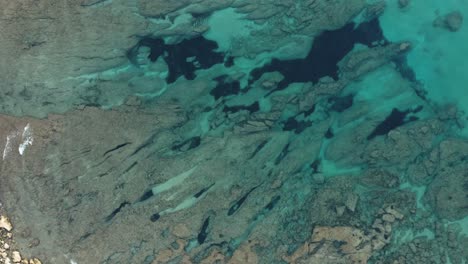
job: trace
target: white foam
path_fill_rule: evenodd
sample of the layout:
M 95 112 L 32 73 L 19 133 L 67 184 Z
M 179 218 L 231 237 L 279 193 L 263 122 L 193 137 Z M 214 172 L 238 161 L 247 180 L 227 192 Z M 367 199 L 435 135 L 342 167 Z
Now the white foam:
M 14 134 L 11 134 L 7 136 L 7 139 L 5 147 L 3 153 L 3 159 L 4 161 L 8 154 L 9 153 L 10 153 L 12 149 L 11 144 L 12 139 L 13 139 L 18 135 Z
M 29 122 L 24 129 L 22 134 L 22 138 L 23 142 L 19 145 L 18 152 L 19 150 L 20 155 L 24 155 L 23 154 L 28 145 L 32 145 L 33 141 L 32 133 Z

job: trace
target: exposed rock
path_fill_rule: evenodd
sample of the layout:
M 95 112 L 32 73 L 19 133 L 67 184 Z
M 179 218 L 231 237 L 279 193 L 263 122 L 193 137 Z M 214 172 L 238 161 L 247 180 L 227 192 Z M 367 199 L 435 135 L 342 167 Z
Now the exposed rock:
M 367 263 L 372 254 L 376 253 L 389 243 L 389 238 L 391 231 L 391 225 L 382 226 L 378 218 L 374 223 L 373 227 L 383 227 L 379 231 L 365 232 L 357 228 L 340 226 L 338 227 L 324 227 L 320 226 L 314 228 L 311 239 L 289 256 L 284 256 L 282 259 L 288 263 L 361 263 Z
M 385 10 L 386 6 L 386 2 L 385 0 L 381 0 L 374 3 L 370 4 L 366 7 L 366 10 L 364 16 L 367 18 L 365 19 L 371 20 L 381 15 Z
M 0 218 L 0 228 L 2 228 L 8 231 L 11 231 L 13 227 L 11 223 L 7 217 L 3 215 L 1 215 Z
M 410 43 L 406 42 L 392 44 L 381 47 L 379 46 L 374 48 L 356 51 L 349 54 L 340 62 L 340 68 L 342 76 L 345 78 L 353 80 L 389 62 L 397 56 L 401 55 L 409 51 L 411 47 Z
M 34 264 L 41 264 L 41 262 L 38 258 L 33 258 L 29 260 L 25 258 L 22 258 L 22 253 L 16 249 L 18 248 L 16 241 L 13 238 L 12 233 L 4 231 L 9 229 L 12 230 L 13 228 L 6 215 L 1 215 L 0 218 L 0 263 L 8 263 L 13 264 L 11 263 Z
M 18 263 L 21 262 L 21 256 L 19 252 L 17 251 L 13 251 L 12 254 L 12 260 L 14 263 Z
M 262 76 L 258 81 L 264 89 L 269 90 L 275 88 L 278 83 L 284 79 L 284 77 L 281 73 L 277 72 L 270 72 L 262 75 Z
M 385 208 L 385 211 L 389 214 L 396 218 L 396 219 L 401 220 L 404 218 L 404 215 L 396 210 L 393 206 L 388 206 L 390 207 Z
M 395 220 L 395 216 L 394 216 L 390 214 L 385 214 L 382 216 L 382 220 L 386 222 L 393 223 Z
M 352 212 L 354 212 L 356 208 L 359 197 L 357 194 L 351 193 L 352 194 L 348 194 L 345 204 L 348 209 Z

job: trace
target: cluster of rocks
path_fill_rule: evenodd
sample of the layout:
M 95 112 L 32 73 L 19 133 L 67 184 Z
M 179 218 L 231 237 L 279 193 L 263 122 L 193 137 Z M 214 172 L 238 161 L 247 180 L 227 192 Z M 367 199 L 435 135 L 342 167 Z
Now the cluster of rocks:
M 314 228 L 311 239 L 293 253 L 292 255 L 283 257 L 284 262 L 295 264 L 306 263 L 367 263 L 371 256 L 381 250 L 390 243 L 392 227 L 397 221 L 402 220 L 404 216 L 392 206 L 389 206 L 380 211 L 370 230 L 363 230 L 359 228 L 350 226 L 345 226 L 329 227 L 319 226 Z
M 0 263 L 7 264 L 16 264 L 14 263 L 23 264 L 43 264 L 38 258 L 32 258 L 28 259 L 23 257 L 19 251 L 13 248 L 17 246 L 13 238 L 12 229 L 13 231 L 13 226 L 7 216 L 0 214 Z
M 150 62 L 151 48 L 142 47 L 136 57 L 137 65 L 132 65 L 127 55 L 139 43 L 137 36 L 165 37 L 176 43 L 181 37 L 197 36 L 208 29 L 204 19 L 215 10 L 232 7 L 262 27 L 251 32 L 253 46 L 235 47 L 238 56 L 257 54 L 261 51 L 274 51 L 298 34 L 316 36 L 320 31 L 340 28 L 363 10 L 368 21 L 384 12 L 385 0 L 368 5 L 365 0 L 255 1 L 139 1 L 137 6 L 119 0 L 70 2 L 66 7 L 44 1 L 33 11 L 12 1 L 2 14 L 9 23 L 0 29 L 5 35 L 0 44 L 24 48 L 3 56 L 9 66 L 0 77 L 16 81 L 6 85 L 0 100 L 21 95 L 23 99 L 1 104 L 2 112 L 43 116 L 53 111 L 65 112 L 42 119 L 0 116 L 0 138 L 6 142 L 1 168 L 2 179 L 0 200 L 14 217 L 17 242 L 12 241 L 12 226 L 6 217 L 0 218 L 2 262 L 40 264 L 39 258 L 25 259 L 21 255 L 39 256 L 45 263 L 253 263 L 368 263 L 373 256 L 380 262 L 392 249 L 392 233 L 404 224 L 416 229 L 438 229 L 447 239 L 437 238 L 438 258 L 448 251 L 452 260 L 461 249 L 456 243 L 465 243 L 460 232 L 431 226 L 429 214 L 422 222 L 422 210 L 417 204 L 422 203 L 440 218 L 458 221 L 467 214 L 465 190 L 467 143 L 449 132 L 457 123 L 456 111 L 444 111 L 431 105 L 415 94 L 415 85 L 398 73 L 398 63 L 411 48 L 411 43 L 377 43 L 352 50 L 338 64 L 338 78 L 324 77 L 314 83 L 297 83 L 282 93 L 275 90 L 287 77 L 279 72 L 266 72 L 246 90 L 213 101 L 210 92 L 216 72 L 207 72 L 192 81 L 180 80 L 167 87 L 162 74 L 168 67 L 160 60 Z M 376 102 L 359 99 L 355 104 L 353 95 L 368 88 L 363 80 L 382 69 L 385 76 L 381 96 Z M 415 252 L 421 255 L 420 263 L 436 256 L 427 254 L 429 241 L 415 239 L 392 257 L 400 263 Z M 160 97 L 130 97 L 123 106 L 103 109 L 98 106 L 120 104 L 130 94 L 151 93 L 150 85 L 156 83 Z M 436 24 L 455 29 L 461 20 L 453 15 Z M 404 184 L 427 188 L 422 200 L 409 188 L 400 188 Z M 286 120 L 303 124 L 300 131 L 289 132 Z M 30 126 L 34 141 L 25 141 L 21 133 Z M 392 113 L 409 116 L 392 124 Z M 393 111 L 377 104 L 397 103 Z M 263 110 L 258 103 L 263 99 L 269 102 Z M 25 250 L 10 250 L 18 243 Z M 398 1 L 403 8 L 410 1 Z M 354 84 L 354 90 L 342 92 Z M 19 152 L 25 142 L 28 149 Z M 36 65 L 50 65 L 47 70 Z M 240 81 L 240 75 L 229 81 Z M 401 104 L 394 98 L 405 98 Z M 30 35 L 20 32 L 39 32 Z M 398 204 L 398 209 L 387 204 Z
M 387 246 L 395 223 L 400 221 L 401 215 L 390 207 L 374 211 L 378 218 L 369 225 L 365 224 L 366 213 L 388 201 L 400 202 L 399 210 L 405 213 L 413 207 L 405 203 L 415 203 L 415 198 L 401 191 L 395 191 L 401 179 L 394 174 L 400 170 L 397 166 L 388 171 L 385 164 L 398 162 L 405 169 L 405 162 L 414 163 L 415 156 L 432 148 L 433 137 L 444 133 L 440 119 L 416 121 L 411 125 L 398 128 L 366 145 L 347 139 L 346 131 L 338 131 L 333 139 L 339 143 L 341 138 L 359 145 L 338 144 L 338 148 L 346 152 L 346 159 L 332 152 L 326 154 L 327 159 L 355 163 L 359 157 L 371 160 L 372 168 L 359 174 L 359 179 L 345 172 L 332 180 L 321 165 L 315 166 L 318 173 L 311 177 L 300 169 L 317 158 L 322 145 L 322 136 L 331 124 L 325 114 L 314 126 L 295 136 L 297 140 L 289 142 L 289 133 L 266 129 L 259 132 L 227 134 L 221 137 L 202 137 L 200 146 L 180 152 L 172 150 L 173 143 L 185 138 L 184 132 L 191 123 L 182 107 L 175 104 L 144 106 L 137 100 L 131 100 L 123 107 L 110 110 L 88 107 L 44 120 L 22 119 L 3 117 L 2 137 L 31 124 L 35 139 L 23 156 L 13 151 L 3 162 L 3 173 L 12 174 L 17 167 L 27 163 L 25 176 L 5 179 L 2 186 L 13 186 L 9 189 L 2 189 L 1 196 L 6 206 L 18 208 L 12 213 L 19 215 L 38 215 L 33 219 L 18 219 L 17 230 L 27 229 L 41 240 L 41 244 L 28 249 L 27 255 L 39 255 L 43 261 L 71 261 L 64 257 L 58 260 L 49 256 L 71 251 L 74 259 L 88 261 L 99 259 L 112 263 L 122 259 L 139 263 L 147 258 L 160 263 L 182 259 L 188 263 L 209 263 L 215 259 L 228 263 L 258 263 L 277 260 L 292 254 L 280 250 L 274 254 L 263 254 L 262 249 L 272 252 L 283 247 L 281 241 L 304 244 L 299 235 L 314 225 L 322 227 L 313 239 L 315 247 L 324 238 L 343 233 L 348 236 L 334 239 L 341 246 L 339 241 L 365 245 L 370 250 L 355 256 L 365 260 Z M 422 163 L 430 166 L 429 161 L 460 171 L 464 163 L 457 159 L 468 149 L 460 141 L 441 141 L 440 158 L 434 154 Z M 458 203 L 450 202 L 445 182 L 435 181 L 427 197 L 434 195 L 434 208 L 455 220 L 463 214 L 463 199 Z M 160 194 L 144 202 L 139 202 L 151 186 L 162 184 L 193 166 L 197 168 L 195 173 L 171 191 Z M 245 230 L 251 229 L 249 219 L 261 219 L 247 241 L 242 241 L 239 246 L 208 246 L 211 244 L 225 245 L 226 241 L 239 239 Z M 325 81 L 316 85 L 314 103 L 331 94 L 336 82 Z M 184 249 L 192 248 L 207 216 L 210 220 L 208 241 L 189 251 Z M 297 96 L 277 95 L 272 108 L 298 104 Z M 371 191 L 357 194 L 349 191 L 361 180 L 367 186 L 378 186 Z M 280 210 L 266 210 L 276 194 L 281 196 L 277 207 L 290 213 L 292 217 L 285 217 Z M 226 213 L 235 201 L 242 200 L 246 194 L 245 203 L 232 217 Z M 41 187 L 32 192 L 15 192 L 31 180 Z M 370 131 L 364 123 L 349 131 L 354 136 Z M 33 220 L 40 218 L 54 224 L 47 229 L 37 226 Z M 45 184 L 61 174 L 61 186 Z M 167 214 L 158 215 L 153 225 L 149 215 L 166 210 Z M 62 241 L 53 251 L 46 240 Z M 336 248 L 331 241 L 323 250 L 336 253 Z M 108 127 L 119 126 L 125 133 L 109 132 Z M 365 105 L 357 105 L 342 115 L 351 114 Z M 354 241 L 351 235 L 364 233 L 363 240 Z M 212 182 L 224 182 L 230 189 L 219 188 Z M 103 256 L 99 257 L 92 254 L 90 248 L 99 249 Z M 248 165 L 251 170 L 240 170 L 236 162 Z M 458 186 L 456 179 L 462 174 L 455 174 L 449 185 Z M 123 252 L 139 252 L 134 255 L 114 254 L 117 250 Z M 41 208 L 30 208 L 32 198 Z M 187 207 L 200 191 L 193 208 Z M 342 230 L 334 229 L 325 223 L 341 226 Z M 451 121 L 450 114 L 444 114 L 440 118 Z M 146 242 L 154 239 L 161 241 L 155 245 Z M 389 148 L 388 144 L 393 145 L 394 151 L 381 151 Z M 413 142 L 412 152 L 408 151 L 409 142 Z M 141 227 L 141 232 L 135 232 L 134 225 Z M 158 199 L 157 207 L 151 199 Z M 261 143 L 271 140 L 274 144 Z M 295 195 L 306 197 L 298 200 Z M 95 138 L 101 139 L 97 145 Z
M 468 239 L 463 235 L 461 226 L 458 224 L 445 224 L 437 223 L 433 229 L 434 231 L 434 238 L 431 238 L 426 235 L 419 235 L 407 242 L 402 243 L 399 247 L 392 251 L 387 252 L 387 254 L 376 254 L 374 257 L 374 263 L 383 264 L 389 263 L 396 264 L 417 263 L 415 264 L 430 263 L 463 263 L 463 259 L 466 258 L 467 254 L 465 249 L 468 244 Z

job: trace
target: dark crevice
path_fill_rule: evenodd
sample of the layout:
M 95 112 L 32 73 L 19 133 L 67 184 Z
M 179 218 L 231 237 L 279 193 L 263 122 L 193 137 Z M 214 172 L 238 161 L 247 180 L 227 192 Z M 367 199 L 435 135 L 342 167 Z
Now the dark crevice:
M 204 243 L 205 242 L 208 235 L 208 229 L 210 221 L 210 217 L 207 217 L 204 221 L 199 233 L 197 236 L 197 240 L 200 245 Z
M 297 121 L 295 117 L 290 117 L 284 122 L 283 127 L 283 131 L 292 131 L 296 134 L 302 133 L 304 130 L 312 125 L 312 121 L 308 121 L 300 120 L 302 121 Z
M 290 144 L 291 143 L 287 143 L 283 148 L 282 150 L 276 159 L 275 158 L 274 164 L 277 165 L 285 158 L 289 151 L 288 149 Z
M 135 167 L 138 163 L 137 161 L 133 162 L 122 174 L 124 174 L 128 172 Z
M 122 203 L 121 203 L 119 207 L 114 210 L 110 215 L 106 217 L 105 221 L 108 222 L 109 222 L 122 210 L 125 206 L 130 205 L 130 203 L 126 201 Z
M 130 155 L 130 157 L 135 155 L 139 153 L 140 151 L 149 146 L 153 143 L 156 138 L 157 134 L 155 134 L 150 137 L 144 142 L 136 148 L 134 152 Z
M 243 110 L 250 111 L 248 112 L 252 113 L 256 112 L 260 110 L 260 107 L 258 102 L 255 102 L 250 105 L 246 106 L 245 105 L 229 106 L 224 106 L 223 111 L 223 112 L 228 113 L 235 113 L 240 111 Z
M 234 214 L 238 210 L 248 197 L 258 186 L 256 186 L 252 188 L 238 200 L 229 208 L 227 215 L 230 216 Z
M 271 211 L 276 205 L 279 201 L 281 197 L 282 196 L 278 195 L 274 197 L 273 197 L 271 201 L 266 205 L 264 209 L 267 211 Z
M 149 199 L 154 196 L 154 194 L 152 190 L 149 190 L 145 192 L 140 198 L 137 202 L 143 202 Z
M 188 151 L 197 147 L 201 144 L 201 138 L 200 136 L 196 136 L 186 140 L 180 143 L 176 143 L 173 145 L 171 149 L 174 151 Z
M 104 156 L 119 149 L 124 147 L 132 143 L 130 142 L 126 142 L 121 144 L 120 144 L 113 148 L 105 152 L 103 155 Z
M 268 142 L 269 140 L 267 139 L 263 141 L 256 147 L 256 148 L 249 158 L 247 159 L 251 159 L 255 157 Z
M 307 110 L 302 112 L 306 118 L 307 117 L 311 115 L 311 114 L 315 112 L 316 107 L 315 103 L 311 108 Z
M 93 2 L 81 4 L 82 7 L 90 7 L 98 5 L 107 1 L 109 0 L 97 0 L 95 1 L 91 1 Z
M 328 128 L 328 129 L 325 134 L 326 135 L 324 135 L 326 139 L 330 139 L 334 137 L 334 134 L 332 128 Z
M 81 236 L 78 240 L 78 242 L 81 242 L 85 240 L 90 237 L 90 236 L 94 234 L 94 232 L 87 232 L 87 233 Z
M 353 104 L 354 96 L 353 94 L 349 94 L 349 95 L 338 97 L 332 97 L 328 99 L 328 103 L 330 104 L 330 109 L 331 111 L 340 112 L 340 113 L 350 108 Z
M 193 11 L 195 12 L 190 12 L 191 16 L 196 19 L 203 19 L 201 20 L 208 19 L 212 14 L 212 12 L 197 12 Z
M 194 193 L 194 198 L 198 198 L 200 197 L 214 185 L 214 183 L 209 186 L 204 188 L 195 194 Z
M 313 173 L 317 173 L 319 169 L 320 163 L 321 165 L 321 161 L 320 159 L 316 159 L 315 161 L 310 164 L 310 168 L 312 169 Z

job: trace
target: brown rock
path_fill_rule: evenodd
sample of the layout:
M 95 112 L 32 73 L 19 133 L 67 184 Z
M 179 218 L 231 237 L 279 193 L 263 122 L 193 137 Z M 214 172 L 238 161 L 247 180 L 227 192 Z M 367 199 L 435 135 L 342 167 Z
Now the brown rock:
M 240 246 L 240 248 L 234 252 L 234 253 L 228 264 L 255 264 L 259 263 L 258 257 L 256 253 L 253 248 L 256 244 L 257 243 L 254 242 L 250 243 L 246 243 Z
M 313 264 L 334 263 L 366 263 L 372 253 L 372 247 L 370 237 L 366 236 L 364 231 L 350 227 L 316 227 L 313 232 L 313 234 L 310 242 L 306 242 L 303 246 L 296 250 L 292 255 L 283 257 L 283 260 L 289 263 L 309 263 Z M 341 242 L 339 248 L 334 247 L 334 242 Z

